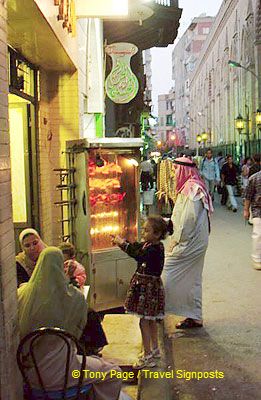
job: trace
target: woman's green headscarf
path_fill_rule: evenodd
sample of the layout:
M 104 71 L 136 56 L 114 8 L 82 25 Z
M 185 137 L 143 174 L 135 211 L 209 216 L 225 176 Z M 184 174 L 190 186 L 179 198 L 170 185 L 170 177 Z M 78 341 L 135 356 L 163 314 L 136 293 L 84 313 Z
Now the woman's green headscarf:
M 80 291 L 70 284 L 64 273 L 63 253 L 56 247 L 48 247 L 41 252 L 30 281 L 18 289 L 18 305 L 20 332 L 22 337 L 34 330 L 41 327 L 59 327 L 79 338 L 81 335 L 87 320 L 87 306 L 86 301 L 83 295 Z

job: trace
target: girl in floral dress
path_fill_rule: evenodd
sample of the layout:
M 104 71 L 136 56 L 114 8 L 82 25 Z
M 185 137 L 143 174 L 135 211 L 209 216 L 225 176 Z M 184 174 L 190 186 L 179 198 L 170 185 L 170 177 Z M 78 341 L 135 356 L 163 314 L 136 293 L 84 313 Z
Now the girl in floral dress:
M 131 257 L 137 261 L 137 268 L 131 280 L 125 303 L 125 308 L 128 313 L 136 314 L 140 319 L 140 327 L 144 349 L 144 353 L 133 367 L 137 369 L 156 366 L 155 358 L 160 358 L 160 352 L 158 347 L 157 320 L 164 319 L 164 305 L 165 305 L 163 284 L 160 277 L 164 266 L 164 248 L 161 240 L 165 239 L 167 233 L 172 234 L 173 230 L 172 223 L 167 224 L 163 218 L 159 216 L 149 216 L 146 221 L 143 228 L 143 242 L 129 243 L 119 236 L 113 237 L 113 243 L 117 245 Z

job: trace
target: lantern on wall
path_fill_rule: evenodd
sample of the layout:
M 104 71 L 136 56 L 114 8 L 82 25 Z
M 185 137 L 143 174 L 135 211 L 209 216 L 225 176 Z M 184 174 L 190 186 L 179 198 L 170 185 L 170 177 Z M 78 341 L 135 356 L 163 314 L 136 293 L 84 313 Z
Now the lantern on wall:
M 237 118 L 235 120 L 235 125 L 236 129 L 240 132 L 238 133 L 241 133 L 244 127 L 244 120 L 241 114 L 239 114 Z
M 207 141 L 208 137 L 208 134 L 205 132 L 204 131 L 201 135 L 201 137 L 204 142 Z
M 196 139 L 199 144 L 202 140 L 202 138 L 200 134 L 198 134 L 196 138 Z
M 261 110 L 259 109 L 257 109 L 256 114 L 256 124 L 260 129 L 261 125 Z

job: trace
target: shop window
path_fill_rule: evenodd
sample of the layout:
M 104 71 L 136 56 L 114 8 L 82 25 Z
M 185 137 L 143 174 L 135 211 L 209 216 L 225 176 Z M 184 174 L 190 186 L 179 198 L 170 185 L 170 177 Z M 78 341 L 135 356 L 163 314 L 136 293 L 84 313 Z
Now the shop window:
M 36 92 L 35 88 L 36 74 L 36 69 L 13 49 L 9 47 L 9 82 L 10 92 L 19 95 L 19 94 L 23 95 L 29 100 L 33 100 L 35 96 Z
M 166 118 L 166 125 L 172 125 L 172 121 L 173 123 L 172 119 L 172 115 L 168 115 Z
M 210 28 L 208 27 L 203 27 L 203 35 L 208 35 L 210 30 Z

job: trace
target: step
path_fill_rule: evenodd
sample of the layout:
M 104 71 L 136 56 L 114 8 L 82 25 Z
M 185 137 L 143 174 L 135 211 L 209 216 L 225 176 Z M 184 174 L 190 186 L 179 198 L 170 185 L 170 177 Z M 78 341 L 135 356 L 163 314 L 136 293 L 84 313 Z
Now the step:
M 157 360 L 157 366 L 153 368 L 141 370 L 139 377 L 139 387 L 138 400 L 171 400 L 171 378 L 167 376 L 171 374 L 171 368 L 167 362 L 167 357 L 165 351 L 165 349 L 163 323 L 158 324 L 159 346 L 161 354 L 161 359 Z M 161 372 L 167 373 L 166 377 L 160 375 Z
M 103 325 L 109 345 L 105 346 L 102 352 L 103 357 L 108 361 L 109 361 L 120 366 L 124 372 L 128 372 L 125 377 L 132 377 L 123 382 L 123 391 L 129 395 L 132 400 L 137 399 L 138 387 L 138 380 L 137 378 L 138 372 L 132 369 L 132 365 L 137 359 L 142 347 L 142 342 L 139 324 L 139 320 L 136 316 L 125 314 L 106 314 L 103 321 Z

